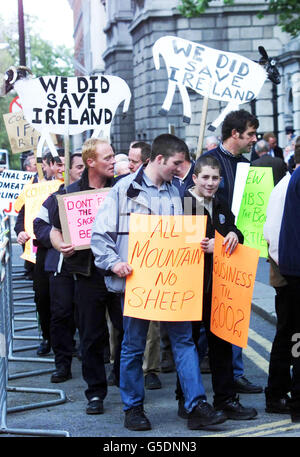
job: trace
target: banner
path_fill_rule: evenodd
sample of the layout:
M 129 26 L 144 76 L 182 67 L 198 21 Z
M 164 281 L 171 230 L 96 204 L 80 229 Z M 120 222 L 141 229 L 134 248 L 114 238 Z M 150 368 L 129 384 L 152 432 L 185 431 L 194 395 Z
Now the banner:
M 63 236 L 65 242 L 74 246 L 75 250 L 88 249 L 90 246 L 90 242 L 92 227 L 94 220 L 99 208 L 105 199 L 111 188 L 103 188 L 90 191 L 77 192 L 69 194 L 57 195 L 58 204 Z
M 259 249 L 261 258 L 262 257 L 268 258 L 268 250 L 267 243 L 263 234 L 263 227 L 266 220 L 266 212 L 269 199 L 271 192 L 274 187 L 273 172 L 271 167 L 250 167 L 246 181 L 240 208 L 236 223 L 237 227 L 240 229 L 244 236 L 244 245 L 258 249 Z
M 17 214 L 13 207 L 15 202 L 23 191 L 26 184 L 31 180 L 35 173 L 31 172 L 16 170 L 8 170 L 4 169 L 0 174 L 0 208 L 7 214 L 11 216 L 16 216 Z
M 31 238 L 25 244 L 24 252 L 20 257 L 31 262 L 35 264 L 35 255 L 36 249 L 33 245 L 33 239 L 35 239 L 33 228 L 33 221 L 37 216 L 43 203 L 48 197 L 51 194 L 57 191 L 63 181 L 59 180 L 53 180 L 49 181 L 45 181 L 38 183 L 31 184 L 27 184 L 23 193 L 24 197 L 25 207 L 25 230 Z
M 128 254 L 128 263 L 133 267 L 133 273 L 127 277 L 125 294 L 124 315 L 137 318 L 158 321 L 197 321 L 202 319 L 203 276 L 204 268 L 204 254 L 200 246 L 201 240 L 205 237 L 206 229 L 206 216 L 167 216 L 130 214 L 130 224 Z
M 250 320 L 251 304 L 256 273 L 259 257 L 259 251 L 239 244 L 235 250 L 231 255 L 227 254 L 223 245 L 224 238 L 217 232 L 215 232 L 212 297 L 211 314 L 211 332 L 223 339 L 231 343 L 243 348 L 247 347 L 248 333 Z

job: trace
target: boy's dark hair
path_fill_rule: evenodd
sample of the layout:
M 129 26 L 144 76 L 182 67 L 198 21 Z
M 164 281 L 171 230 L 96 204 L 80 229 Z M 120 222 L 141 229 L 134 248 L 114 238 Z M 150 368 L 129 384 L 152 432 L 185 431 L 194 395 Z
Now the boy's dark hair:
M 47 152 L 43 157 L 43 161 L 44 159 L 48 165 L 50 165 L 52 157 L 52 156 L 51 152 Z
M 211 155 L 207 154 L 200 156 L 196 161 L 194 167 L 194 173 L 197 177 L 201 171 L 204 166 L 209 166 L 213 168 L 217 168 L 221 176 L 221 165 L 218 159 Z
M 79 157 L 82 158 L 82 154 L 78 152 L 79 153 L 73 153 L 70 157 L 70 168 L 72 168 L 73 162 L 75 157 Z
M 150 161 L 154 161 L 158 155 L 163 155 L 166 161 L 170 157 L 177 153 L 181 153 L 186 154 L 186 152 L 189 152 L 188 148 L 185 142 L 179 138 L 174 135 L 170 134 L 162 134 L 155 138 L 152 144 L 150 159 Z
M 60 157 L 64 157 L 65 156 L 65 152 L 63 148 L 57 148 L 57 152 L 58 158 L 56 158 L 52 156 L 50 160 L 50 161 L 53 165 L 55 162 L 61 163 Z
M 47 163 L 49 165 L 53 164 L 56 162 L 61 162 L 59 159 L 60 157 L 64 157 L 65 155 L 64 149 L 62 148 L 56 148 L 57 153 L 58 155 L 58 159 L 56 158 L 54 158 L 50 150 L 47 150 L 44 155 L 43 158 Z
M 150 158 L 151 152 L 151 147 L 148 143 L 141 141 L 139 142 L 137 142 L 132 145 L 132 148 L 137 148 L 141 149 L 141 159 L 143 163 L 147 163 L 145 162 Z
M 256 129 L 259 127 L 259 122 L 257 118 L 253 115 L 245 110 L 241 109 L 242 110 L 233 111 L 228 114 L 225 118 L 222 125 L 222 142 L 231 137 L 232 130 L 235 129 L 240 134 L 244 133 L 246 129 L 250 126 Z

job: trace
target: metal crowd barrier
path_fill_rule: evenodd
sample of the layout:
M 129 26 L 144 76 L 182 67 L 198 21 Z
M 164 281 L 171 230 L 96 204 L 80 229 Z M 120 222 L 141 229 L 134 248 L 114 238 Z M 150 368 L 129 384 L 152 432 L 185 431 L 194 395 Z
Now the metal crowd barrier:
M 8 386 L 9 375 L 8 374 L 9 355 L 12 351 L 13 337 L 12 327 L 13 313 L 12 273 L 12 250 L 10 232 L 10 223 L 9 218 L 0 211 L 0 433 L 9 435 L 52 436 L 57 436 L 70 437 L 69 432 L 61 430 L 50 430 L 13 428 L 7 427 L 7 414 L 64 403 L 66 400 L 65 392 L 57 389 L 48 389 Z M 7 408 L 7 392 L 38 393 L 60 395 L 57 400 L 46 401 Z M 22 361 L 36 361 L 36 359 L 28 358 L 23 358 Z
M 28 285 L 31 285 L 30 281 L 23 281 L 21 274 L 23 273 L 19 266 L 12 266 L 12 261 L 9 267 L 11 272 L 10 276 L 10 288 L 11 292 L 10 309 L 11 315 L 10 319 L 11 325 L 11 337 L 8 349 L 8 360 L 12 362 L 22 362 L 54 364 L 54 359 L 49 357 L 18 357 L 13 354 L 17 352 L 25 351 L 36 348 L 36 345 L 24 346 L 23 344 L 20 348 L 15 348 L 13 343 L 19 340 L 39 340 L 42 338 L 38 335 L 20 335 L 19 332 L 37 328 L 38 326 L 37 317 L 31 318 L 21 317 L 16 317 L 17 312 L 19 316 L 22 314 L 35 311 L 36 309 L 34 301 L 28 302 L 24 301 L 20 302 L 20 300 L 33 300 L 34 296 L 33 291 L 21 290 L 15 285 L 22 283 L 22 288 L 28 289 Z M 29 371 L 19 372 L 13 375 L 9 374 L 8 380 L 48 373 L 52 373 L 55 369 L 54 365 L 52 368 L 46 368 L 33 370 Z M 35 323 L 33 325 L 20 327 L 16 326 L 16 323 L 20 321 L 30 321 Z M 10 256 L 12 260 L 12 253 L 11 230 L 9 233 Z M 17 311 L 16 311 L 16 307 L 23 308 Z M 12 288 L 13 282 L 14 284 L 13 291 Z M 23 294 L 20 296 L 20 292 Z

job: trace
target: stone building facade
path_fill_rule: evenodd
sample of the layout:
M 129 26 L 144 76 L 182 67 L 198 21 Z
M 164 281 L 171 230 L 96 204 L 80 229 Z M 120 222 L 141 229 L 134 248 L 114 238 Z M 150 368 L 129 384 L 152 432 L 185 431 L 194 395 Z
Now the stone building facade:
M 125 121 L 117 111 L 112 130 L 112 141 L 118 152 L 127 152 L 129 143 L 135 139 L 143 140 L 151 142 L 158 134 L 169 131 L 185 139 L 192 150 L 196 149 L 199 136 L 203 98 L 190 89 L 189 94 L 192 106 L 192 118 L 190 124 L 183 123 L 183 105 L 178 91 L 176 91 L 172 106 L 167 116 L 163 117 L 158 114 L 166 94 L 168 82 L 166 68 L 162 61 L 160 70 L 155 70 L 152 52 L 152 47 L 157 39 L 166 35 L 178 36 L 220 50 L 234 52 L 254 60 L 259 60 L 258 46 L 263 45 L 270 56 L 278 58 L 282 81 L 280 85 L 275 87 L 270 81 L 266 81 L 254 104 L 239 105 L 258 116 L 260 123 L 259 132 L 274 131 L 278 136 L 280 146 L 285 146 L 285 126 L 294 125 L 296 132 L 300 134 L 300 71 L 300 44 L 298 39 L 291 40 L 289 35 L 282 32 L 278 25 L 276 16 L 266 13 L 262 20 L 257 17 L 257 11 L 267 8 L 264 1 L 235 0 L 234 6 L 227 6 L 220 0 L 213 1 L 207 11 L 199 18 L 186 18 L 180 15 L 177 8 L 179 0 L 102 0 L 98 3 L 105 12 L 106 17 L 104 26 L 105 42 L 94 35 L 90 40 L 99 44 L 99 50 L 103 50 L 104 73 L 118 75 L 126 80 L 132 91 L 132 101 L 128 115 Z M 207 126 L 217 116 L 224 106 L 221 101 L 208 100 Z M 84 0 L 85 5 L 96 0 Z M 205 136 L 212 134 L 206 128 Z M 219 127 L 215 134 L 220 135 Z

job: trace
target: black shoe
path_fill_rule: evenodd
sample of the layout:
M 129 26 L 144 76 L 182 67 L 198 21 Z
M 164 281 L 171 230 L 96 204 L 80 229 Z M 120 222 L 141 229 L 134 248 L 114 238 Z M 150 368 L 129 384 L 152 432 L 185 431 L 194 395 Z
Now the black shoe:
M 290 400 L 291 402 L 290 396 L 286 395 L 282 398 L 276 399 L 274 398 L 266 397 L 266 406 L 265 411 L 268 413 L 289 414 L 290 414 L 291 410 L 290 409 Z
M 104 413 L 103 402 L 99 397 L 94 397 L 90 400 L 89 401 L 86 410 L 86 414 L 102 414 Z
M 198 404 L 188 415 L 188 422 L 187 427 L 192 430 L 197 430 L 210 425 L 221 424 L 227 420 L 226 414 L 222 411 L 216 411 L 209 403 L 204 400 L 200 400 Z
M 49 354 L 51 350 L 51 346 L 49 340 L 43 340 L 40 345 L 37 351 L 37 355 L 39 355 L 40 356 Z
M 161 382 L 158 376 L 154 373 L 150 373 L 145 376 L 145 388 L 149 390 L 159 389 L 162 387 Z
M 234 380 L 234 386 L 236 393 L 261 393 L 264 391 L 263 390 L 262 386 L 256 385 L 251 382 L 244 376 L 233 379 Z
M 184 419 L 188 419 L 188 415 L 189 415 L 188 411 L 185 409 L 184 404 L 185 401 L 184 398 L 179 398 L 178 401 L 178 416 Z
M 227 400 L 216 406 L 215 405 L 216 410 L 220 411 L 221 410 L 225 413 L 228 419 L 237 420 L 247 420 L 252 419 L 257 416 L 257 412 L 256 409 L 243 407 L 239 401 L 239 397 L 235 396 L 234 398 L 231 398 Z
M 131 408 L 131 409 L 125 411 L 125 417 L 124 426 L 128 429 L 134 431 L 140 431 L 151 430 L 151 426 L 150 422 L 146 416 L 144 412 L 143 407 L 142 405 Z
M 65 382 L 73 377 L 70 371 L 68 372 L 64 370 L 57 370 L 52 374 L 51 379 L 51 383 L 60 383 Z

